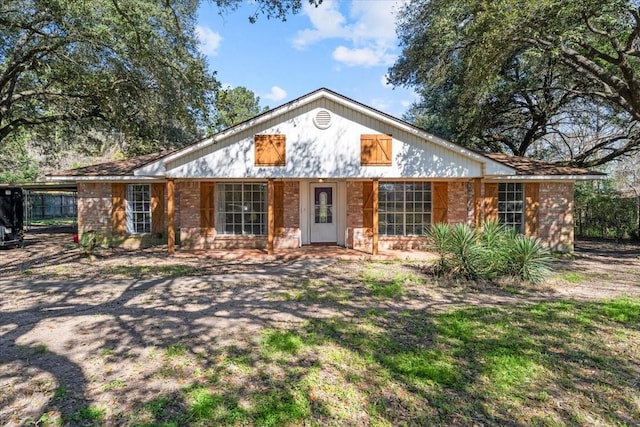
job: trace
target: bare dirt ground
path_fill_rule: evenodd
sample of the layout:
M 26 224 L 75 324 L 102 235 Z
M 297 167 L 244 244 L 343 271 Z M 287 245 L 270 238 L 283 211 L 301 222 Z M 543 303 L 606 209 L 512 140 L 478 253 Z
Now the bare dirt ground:
M 123 421 L 108 414 L 121 414 L 156 395 L 179 389 L 182 385 L 179 376 L 166 376 L 157 353 L 175 343 L 187 343 L 190 350 L 210 354 L 212 345 L 218 347 L 233 346 L 239 339 L 252 340 L 263 328 L 338 316 L 342 318 L 356 317 L 371 309 L 400 314 L 406 310 L 427 309 L 438 310 L 469 305 L 490 305 L 559 299 L 588 300 L 625 296 L 640 297 L 640 246 L 582 240 L 577 244 L 575 257 L 555 260 L 553 277 L 542 287 L 438 282 L 424 276 L 424 262 L 401 262 L 337 261 L 329 259 L 285 260 L 263 258 L 238 260 L 213 258 L 203 254 L 183 254 L 169 259 L 164 248 L 131 251 L 105 249 L 88 258 L 73 244 L 70 230 L 31 230 L 24 249 L 0 250 L 0 425 L 22 425 L 45 414 L 54 420 L 62 414 L 78 414 L 78 425 L 83 425 L 81 409 L 94 405 L 110 408 L 102 422 L 107 425 L 121 425 Z M 389 274 L 407 277 L 407 290 L 402 297 L 382 300 L 373 298 L 364 288 L 367 278 L 385 281 Z

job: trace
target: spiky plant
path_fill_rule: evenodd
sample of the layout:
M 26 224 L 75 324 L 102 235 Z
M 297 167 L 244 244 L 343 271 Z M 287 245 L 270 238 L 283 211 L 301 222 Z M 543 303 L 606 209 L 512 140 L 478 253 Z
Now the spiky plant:
M 510 273 L 521 280 L 532 283 L 539 283 L 543 281 L 550 271 L 549 264 L 552 259 L 548 251 L 537 239 L 525 236 L 517 235 L 508 249 L 509 269 Z

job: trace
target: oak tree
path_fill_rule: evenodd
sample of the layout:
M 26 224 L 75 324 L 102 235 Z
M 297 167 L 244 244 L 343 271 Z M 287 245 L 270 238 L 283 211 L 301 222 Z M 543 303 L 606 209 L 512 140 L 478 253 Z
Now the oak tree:
M 640 4 L 634 0 L 571 0 L 559 2 L 544 0 L 411 0 L 400 15 L 398 30 L 403 50 L 401 55 L 390 71 L 390 80 L 396 84 L 415 87 L 422 98 L 409 113 L 407 117 L 425 125 L 433 125 L 436 130 L 465 144 L 483 149 L 506 151 L 520 155 L 536 152 L 556 152 L 557 158 L 576 165 L 595 166 L 638 150 L 640 142 L 637 124 L 640 120 Z M 586 144 L 573 145 L 575 128 L 584 125 L 579 132 L 593 131 L 593 138 Z

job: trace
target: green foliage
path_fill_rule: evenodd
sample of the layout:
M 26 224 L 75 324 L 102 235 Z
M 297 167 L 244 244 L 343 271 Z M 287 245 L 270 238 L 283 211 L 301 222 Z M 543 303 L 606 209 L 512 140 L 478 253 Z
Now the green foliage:
M 541 283 L 549 273 L 549 269 L 548 264 L 551 258 L 547 250 L 541 245 L 539 241 L 522 235 L 518 235 L 513 240 L 508 240 L 507 253 L 506 257 L 507 261 L 507 272 L 513 276 L 530 283 Z
M 102 238 L 100 234 L 94 231 L 88 231 L 81 234 L 79 238 L 78 243 L 84 255 L 89 255 L 93 253 L 97 245 L 101 242 Z
M 106 142 L 127 141 L 118 145 L 130 156 L 181 146 L 201 136 L 202 130 L 210 125 L 215 93 L 219 86 L 214 72 L 209 71 L 204 57 L 198 49 L 196 32 L 197 12 L 202 0 L 181 0 L 162 2 L 151 0 L 133 0 L 122 2 L 103 0 L 84 1 L 68 0 L 35 1 L 9 0 L 0 3 L 0 149 L 5 148 L 6 140 L 12 134 L 27 131 L 47 156 L 66 150 L 70 144 L 94 152 Z M 255 13 L 248 17 L 253 23 L 261 13 L 268 18 L 286 19 L 287 15 L 301 11 L 302 0 L 258 0 L 253 2 Z M 243 4 L 242 0 L 215 0 L 221 14 L 236 9 Z M 320 4 L 320 0 L 307 0 L 312 5 Z
M 545 278 L 549 271 L 548 264 L 551 259 L 547 249 L 543 247 L 538 240 L 518 234 L 513 230 L 493 221 L 488 221 L 480 231 L 466 224 L 435 224 L 427 233 L 430 242 L 428 248 L 438 255 L 437 273 L 470 279 L 491 279 L 501 276 L 508 275 L 530 283 L 539 283 Z
M 634 237 L 639 238 L 638 201 L 634 199 L 620 197 L 612 180 L 604 180 L 596 183 L 588 182 L 577 182 L 575 189 L 575 230 L 577 236 L 625 239 Z
M 14 135 L 7 139 L 4 150 L 0 150 L 0 183 L 16 184 L 35 181 L 39 172 L 38 165 L 35 159 L 30 156 L 27 150 L 26 143 L 26 138 L 23 136 Z
M 270 107 L 260 107 L 260 98 L 255 95 L 252 91 L 244 87 L 237 87 L 233 88 L 228 88 L 217 91 L 215 99 L 215 111 L 212 122 L 212 130 L 216 132 L 240 123 L 268 110 Z
M 197 49 L 195 21 L 199 0 L 182 0 L 168 3 L 143 0 L 126 2 L 57 0 L 50 2 L 27 2 L 11 0 L 0 3 L 0 36 L 3 41 L 0 51 L 0 104 L 7 108 L 0 109 L 0 143 L 13 132 L 28 129 L 40 135 L 43 142 L 50 141 L 56 134 L 78 135 L 91 128 L 117 129 L 133 141 L 145 141 L 145 150 L 156 149 L 193 140 L 207 119 L 208 111 L 217 82 L 207 70 L 205 61 Z
M 404 118 L 468 146 L 485 150 L 552 157 L 577 165 L 591 166 L 608 162 L 626 153 L 633 152 L 640 144 L 635 124 L 640 118 L 640 106 L 635 100 L 640 94 L 640 60 L 632 47 L 640 42 L 637 4 L 631 0 L 575 0 L 556 2 L 545 0 L 502 0 L 487 2 L 483 0 L 411 0 L 399 15 L 398 33 L 403 52 L 390 71 L 391 83 L 414 87 L 421 95 L 421 100 L 412 107 Z

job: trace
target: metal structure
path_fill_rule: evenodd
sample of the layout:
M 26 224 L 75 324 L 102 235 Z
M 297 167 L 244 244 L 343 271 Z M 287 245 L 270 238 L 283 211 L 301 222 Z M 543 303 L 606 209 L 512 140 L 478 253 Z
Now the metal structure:
M 22 189 L 18 187 L 0 187 L 0 247 L 5 246 L 22 246 L 24 239 L 24 194 Z

